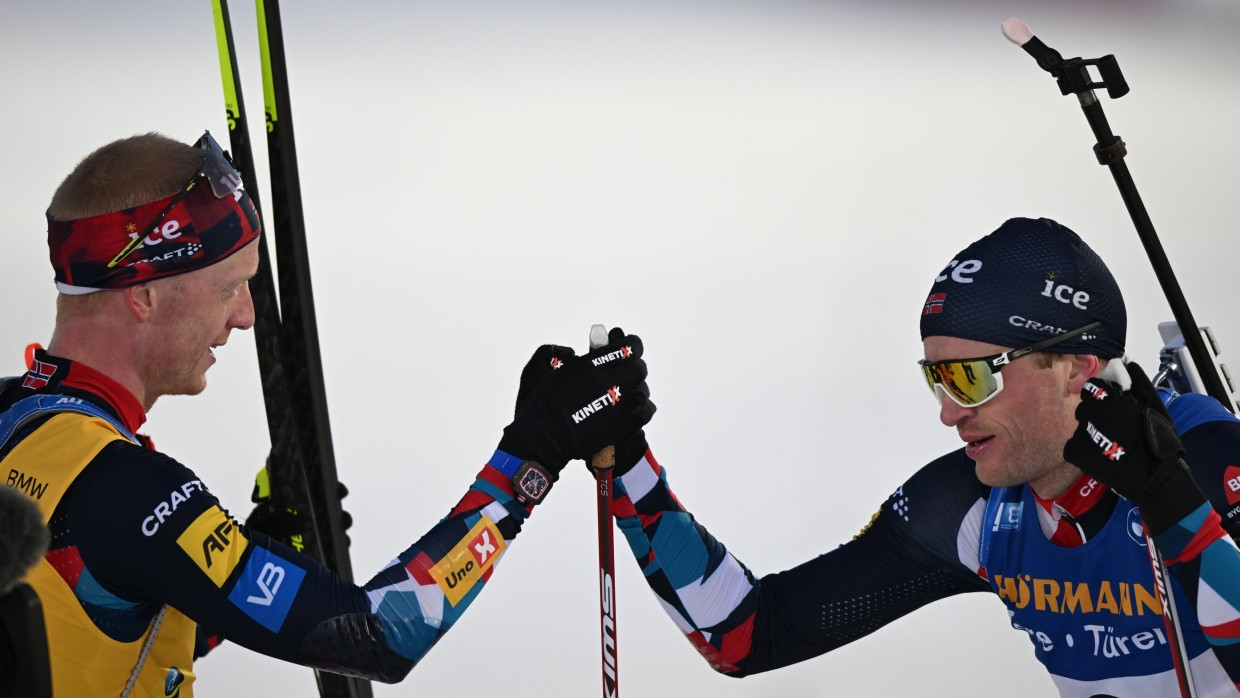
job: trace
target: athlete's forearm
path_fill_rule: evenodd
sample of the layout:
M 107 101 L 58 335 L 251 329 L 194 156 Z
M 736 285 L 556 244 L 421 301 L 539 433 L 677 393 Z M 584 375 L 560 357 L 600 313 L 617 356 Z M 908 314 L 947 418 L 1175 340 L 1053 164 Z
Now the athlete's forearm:
M 1183 589 L 1211 648 L 1233 682 L 1240 688 L 1240 551 L 1221 527 L 1219 515 L 1207 504 L 1202 504 L 1198 509 L 1155 539 L 1155 544 Z
M 774 669 L 822 654 L 857 639 L 935 599 L 962 592 L 985 590 L 985 583 L 959 565 L 944 564 L 942 560 L 955 557 L 955 532 L 961 523 L 958 516 L 944 528 L 942 551 L 928 551 L 925 542 L 912 540 L 883 514 L 855 540 L 786 571 L 758 578 L 687 512 L 669 489 L 666 474 L 650 453 L 618 481 L 613 506 L 618 524 L 654 592 L 661 598 L 663 607 L 714 669 L 736 677 Z M 939 526 L 938 520 L 917 522 L 926 530 Z
M 374 619 L 388 647 L 408 661 L 407 673 L 459 619 L 490 579 L 494 566 L 519 532 L 530 509 L 514 500 L 509 480 L 489 465 L 482 469 L 468 491 L 447 516 L 364 585 Z

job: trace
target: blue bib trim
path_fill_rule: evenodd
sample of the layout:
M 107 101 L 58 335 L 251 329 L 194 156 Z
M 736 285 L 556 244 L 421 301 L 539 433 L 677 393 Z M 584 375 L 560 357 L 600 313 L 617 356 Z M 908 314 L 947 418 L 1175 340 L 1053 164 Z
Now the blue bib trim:
M 52 394 L 40 394 L 28 397 L 18 401 L 0 415 L 0 447 L 7 443 L 17 430 L 34 419 L 47 414 L 61 412 L 73 412 L 105 420 L 122 435 L 135 444 L 139 443 L 138 439 L 114 417 L 106 411 L 84 399 Z

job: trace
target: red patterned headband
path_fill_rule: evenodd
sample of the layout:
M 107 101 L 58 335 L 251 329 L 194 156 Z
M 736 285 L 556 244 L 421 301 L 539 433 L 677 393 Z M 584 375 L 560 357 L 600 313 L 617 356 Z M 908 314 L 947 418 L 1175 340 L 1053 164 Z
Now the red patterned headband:
M 79 295 L 103 289 L 122 288 L 199 269 L 221 261 L 260 236 L 260 223 L 254 203 L 241 187 L 241 179 L 208 133 L 197 143 L 204 151 L 203 162 L 194 178 L 178 193 L 128 209 L 63 222 L 48 216 L 48 243 L 57 289 L 64 294 Z

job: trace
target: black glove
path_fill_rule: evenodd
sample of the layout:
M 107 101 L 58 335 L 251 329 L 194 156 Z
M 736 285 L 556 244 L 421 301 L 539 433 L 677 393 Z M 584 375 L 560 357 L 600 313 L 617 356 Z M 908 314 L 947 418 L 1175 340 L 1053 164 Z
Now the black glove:
M 563 366 L 566 361 L 576 358 L 574 350 L 570 347 L 547 344 L 539 347 L 535 352 L 522 370 L 514 411 L 514 417 L 519 414 L 525 406 L 534 387 L 545 377 Z
M 574 350 L 570 347 L 547 344 L 539 347 L 523 369 L 521 377 L 513 416 L 520 413 L 535 385 L 553 371 L 563 366 L 566 361 L 576 357 Z M 611 469 L 615 476 L 620 476 L 628 472 L 645 454 L 648 448 L 644 433 L 640 427 L 615 443 L 615 465 Z M 609 332 L 608 341 L 617 341 L 624 336 L 623 330 L 616 328 Z M 586 464 L 589 470 L 596 471 L 587 458 Z
M 246 525 L 302 552 L 306 552 L 306 539 L 313 533 L 311 517 L 305 511 L 293 487 L 287 483 L 273 488 L 268 471 L 268 466 L 264 465 L 257 473 L 251 499 L 256 505 L 247 518 Z M 341 506 L 341 525 L 345 531 L 352 526 L 352 516 Z M 342 500 L 349 492 L 344 484 L 337 482 L 337 496 Z M 351 540 L 345 535 L 346 544 L 351 544 Z
M 1088 475 L 1137 504 L 1150 534 L 1155 537 L 1169 529 L 1208 500 L 1193 480 L 1184 458 L 1185 451 L 1169 415 L 1152 384 L 1137 364 L 1129 363 L 1126 368 L 1132 379 L 1132 390 L 1124 394 L 1116 383 L 1096 378 L 1086 382 L 1081 394 L 1082 400 L 1075 413 L 1078 421 L 1077 430 L 1064 447 L 1064 458 Z
M 643 349 L 640 338 L 616 328 L 611 331 L 608 344 L 580 357 L 573 356 L 571 351 L 553 351 L 555 345 L 545 345 L 537 350 L 523 371 L 517 404 L 518 411 L 512 423 L 506 427 L 498 449 L 519 458 L 537 461 L 546 469 L 553 482 L 568 460 L 589 458 L 599 450 L 646 424 L 656 411 L 644 381 L 648 370 L 641 357 Z M 547 367 L 554 358 L 564 362 L 559 369 L 539 368 L 545 358 Z

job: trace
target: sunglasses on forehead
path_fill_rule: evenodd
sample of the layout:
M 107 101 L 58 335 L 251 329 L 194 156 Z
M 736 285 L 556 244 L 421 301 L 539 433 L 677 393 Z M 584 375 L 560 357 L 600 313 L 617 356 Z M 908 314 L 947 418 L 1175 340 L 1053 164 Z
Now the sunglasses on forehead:
M 218 199 L 233 194 L 242 187 L 242 179 L 225 152 L 207 130 L 193 147 L 203 150 L 203 154 L 196 173 L 149 225 L 144 228 L 140 228 L 133 238 L 108 264 L 107 268 L 114 268 L 140 246 L 146 235 L 158 227 L 174 208 L 193 190 L 200 180 L 205 179 L 210 185 L 213 195 Z
M 1098 327 L 1103 323 L 1096 321 L 1083 327 L 1057 335 L 1027 347 L 978 358 L 931 362 L 919 360 L 925 380 L 941 405 L 944 393 L 963 408 L 976 407 L 990 400 L 1003 389 L 1001 369 L 1015 360 L 1062 342 Z

